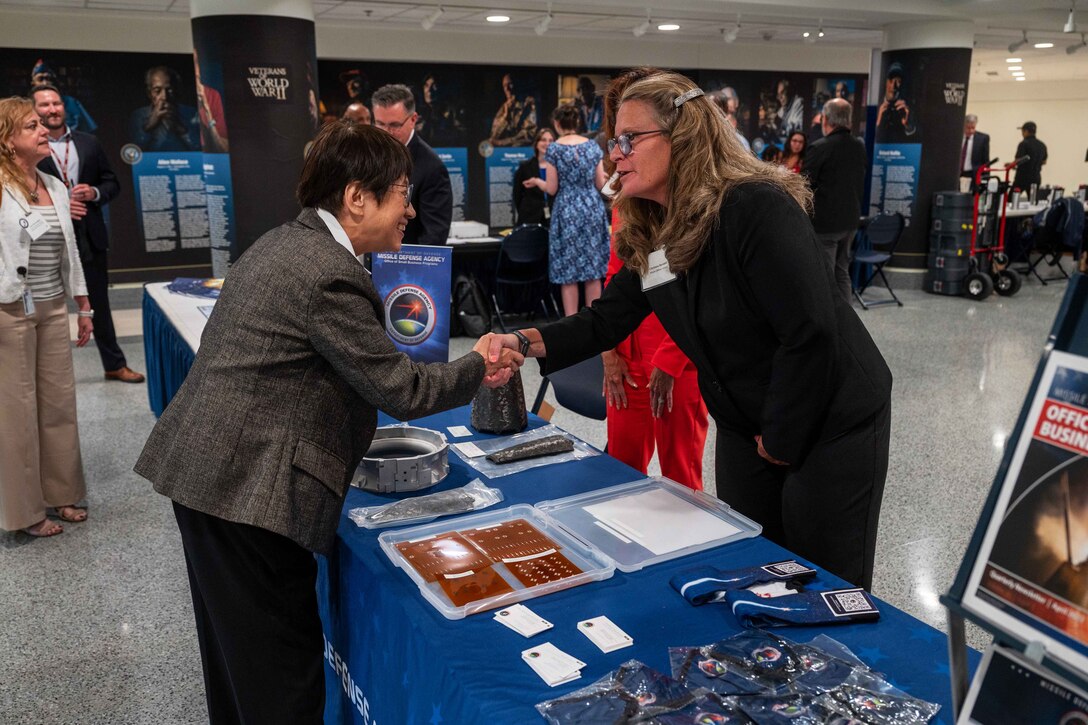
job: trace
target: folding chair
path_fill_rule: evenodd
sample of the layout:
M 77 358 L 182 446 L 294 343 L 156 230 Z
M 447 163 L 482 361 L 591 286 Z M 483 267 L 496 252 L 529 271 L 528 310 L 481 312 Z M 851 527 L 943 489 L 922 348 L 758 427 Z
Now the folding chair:
M 514 287 L 524 296 L 535 297 L 546 318 L 550 316 L 546 302 L 550 300 L 555 316 L 559 316 L 557 304 L 551 294 L 548 278 L 548 229 L 538 224 L 517 226 L 501 243 L 495 271 L 495 289 L 491 296 L 495 312 L 503 333 L 508 331 L 498 299 L 503 287 Z
M 543 378 L 531 410 L 534 414 L 538 414 L 543 403 L 549 384 L 554 386 L 556 399 L 561 406 L 588 418 L 602 421 L 606 419 L 606 403 L 601 393 L 603 377 L 603 363 L 599 354 L 586 360 L 553 372 Z
M 860 243 L 855 249 L 853 260 L 858 263 L 872 265 L 872 270 L 860 287 L 854 287 L 853 292 L 855 297 L 866 311 L 871 307 L 894 303 L 902 307 L 902 303 L 896 296 L 885 275 L 882 268 L 892 257 L 903 231 L 905 223 L 901 213 L 881 214 L 873 219 L 867 226 L 865 232 L 869 247 L 865 250 Z M 865 302 L 863 295 L 878 274 L 892 299 Z

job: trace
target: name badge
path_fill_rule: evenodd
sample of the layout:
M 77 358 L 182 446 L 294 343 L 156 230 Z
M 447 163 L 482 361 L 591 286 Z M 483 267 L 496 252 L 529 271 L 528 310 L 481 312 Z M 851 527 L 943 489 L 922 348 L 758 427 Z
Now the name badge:
M 50 230 L 50 225 L 40 213 L 36 212 L 31 212 L 20 221 L 20 226 L 24 228 L 29 235 L 31 240 L 35 241 Z
M 654 250 L 649 256 L 647 270 L 641 277 L 641 289 L 645 291 L 664 285 L 677 279 L 677 275 L 671 271 L 663 249 Z
M 31 290 L 29 288 L 24 286 L 22 297 L 22 300 L 24 308 L 24 312 L 27 317 L 33 316 L 35 313 L 35 308 Z

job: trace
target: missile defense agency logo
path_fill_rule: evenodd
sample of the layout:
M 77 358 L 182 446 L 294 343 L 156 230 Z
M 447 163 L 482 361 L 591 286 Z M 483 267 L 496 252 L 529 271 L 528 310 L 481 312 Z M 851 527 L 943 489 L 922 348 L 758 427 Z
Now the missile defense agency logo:
M 406 284 L 395 288 L 385 299 L 386 325 L 388 334 L 397 342 L 407 345 L 419 345 L 431 335 L 435 326 L 435 305 L 429 294 L 419 286 Z

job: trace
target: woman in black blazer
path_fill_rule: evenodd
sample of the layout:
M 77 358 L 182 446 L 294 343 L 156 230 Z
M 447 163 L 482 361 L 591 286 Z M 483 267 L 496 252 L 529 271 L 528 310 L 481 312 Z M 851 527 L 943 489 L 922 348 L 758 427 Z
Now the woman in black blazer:
M 521 163 L 516 172 L 513 183 L 513 200 L 516 225 L 529 224 L 539 224 L 547 226 L 549 222 L 551 204 L 553 199 L 538 188 L 525 186 L 524 181 L 540 177 L 540 164 L 548 147 L 555 139 L 553 131 L 548 128 L 542 128 L 536 134 L 534 141 L 535 156 Z
M 891 374 L 880 353 L 846 299 L 836 293 L 833 273 L 806 214 L 812 197 L 802 177 L 758 161 L 742 147 L 724 117 L 685 76 L 662 72 L 631 85 L 623 94 L 609 148 L 621 185 L 617 204 L 625 223 L 615 242 L 625 265 L 592 308 L 542 328 L 503 336 L 494 343 L 527 350 L 548 373 L 616 346 L 653 310 L 682 351 L 696 364 L 703 396 L 717 425 L 716 476 L 718 497 L 762 524 L 765 536 L 860 587 L 870 588 L 879 511 L 888 462 Z

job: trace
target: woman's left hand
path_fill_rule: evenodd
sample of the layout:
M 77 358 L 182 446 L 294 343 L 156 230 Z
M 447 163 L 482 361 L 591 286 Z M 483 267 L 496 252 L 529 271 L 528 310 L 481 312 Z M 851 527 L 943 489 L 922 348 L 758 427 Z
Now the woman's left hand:
M 77 336 L 76 347 L 84 347 L 90 340 L 93 330 L 93 324 L 91 319 L 86 317 L 77 317 Z
M 754 437 L 757 444 L 757 450 L 760 457 L 775 465 L 784 466 L 790 465 L 789 463 L 776 459 L 769 454 L 764 447 L 763 442 L 762 435 L 757 435 Z
M 526 188 L 532 188 L 534 187 L 542 189 L 544 188 L 544 181 L 539 178 L 530 178 L 523 181 L 523 186 Z
M 671 412 L 673 407 L 673 398 L 674 378 L 660 369 L 655 367 L 651 372 L 649 382 L 651 412 L 653 417 L 660 418 L 667 412 Z

